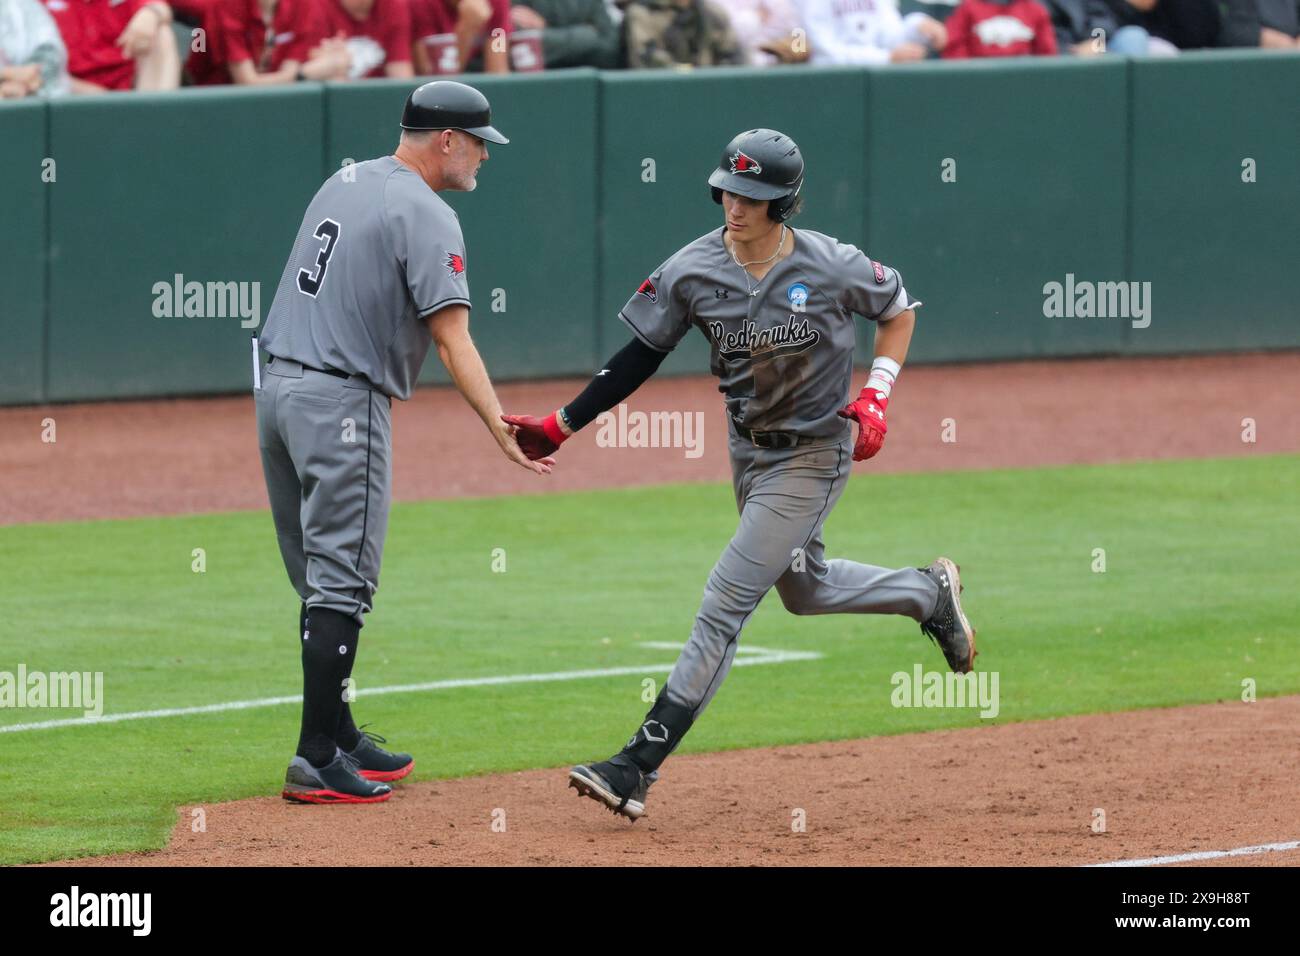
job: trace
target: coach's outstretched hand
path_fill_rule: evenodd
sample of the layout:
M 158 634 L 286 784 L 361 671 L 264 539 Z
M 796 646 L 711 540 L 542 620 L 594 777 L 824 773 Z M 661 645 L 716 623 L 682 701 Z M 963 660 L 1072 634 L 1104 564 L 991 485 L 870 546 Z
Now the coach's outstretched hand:
M 859 431 L 853 454 L 853 461 L 859 461 L 869 459 L 879 452 L 883 444 L 887 429 L 885 414 L 889 399 L 873 389 L 864 387 L 858 399 L 838 411 L 840 417 L 858 422 Z
M 555 463 L 554 459 L 542 454 L 532 454 L 525 443 L 526 437 L 521 429 L 517 428 L 509 416 L 501 415 L 502 422 L 490 429 L 507 457 L 524 467 L 539 474 L 550 474 Z
M 558 450 L 560 443 L 568 437 L 552 419 L 542 419 L 527 415 L 504 415 L 500 417 L 512 430 L 519 447 L 529 459 L 537 461 L 547 460 L 553 464 L 554 460 L 546 457 Z

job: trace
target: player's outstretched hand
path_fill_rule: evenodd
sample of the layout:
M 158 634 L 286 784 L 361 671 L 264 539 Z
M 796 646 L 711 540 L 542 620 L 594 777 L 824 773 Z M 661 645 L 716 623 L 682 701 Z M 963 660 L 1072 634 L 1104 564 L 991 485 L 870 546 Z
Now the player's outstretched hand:
M 539 474 L 550 474 L 555 463 L 555 459 L 544 455 L 535 455 L 528 452 L 522 444 L 523 431 L 508 419 L 512 416 L 501 415 L 501 421 L 492 427 L 493 434 L 506 456 L 520 465 Z
M 859 461 L 869 459 L 879 452 L 883 444 L 887 429 L 885 414 L 889 399 L 872 389 L 864 388 L 858 399 L 838 411 L 840 417 L 858 422 L 859 431 L 853 454 L 853 461 Z
M 501 417 L 505 423 L 513 428 L 518 445 L 529 459 L 540 460 L 555 453 L 560 445 L 547 430 L 545 420 L 527 415 L 502 415 Z

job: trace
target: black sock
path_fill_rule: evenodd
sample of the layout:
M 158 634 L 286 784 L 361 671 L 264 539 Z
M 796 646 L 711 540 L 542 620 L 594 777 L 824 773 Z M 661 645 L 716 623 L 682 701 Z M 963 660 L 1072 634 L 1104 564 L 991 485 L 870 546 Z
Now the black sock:
M 302 721 L 297 753 L 316 767 L 322 767 L 335 760 L 336 740 L 343 703 L 343 680 L 350 674 L 358 643 L 360 626 L 352 616 L 327 608 L 317 607 L 309 610 L 301 641 L 304 679 Z
M 679 743 L 694 721 L 691 708 L 671 702 L 668 698 L 665 685 L 640 727 L 620 753 L 631 761 L 643 772 L 648 774 L 656 770 Z

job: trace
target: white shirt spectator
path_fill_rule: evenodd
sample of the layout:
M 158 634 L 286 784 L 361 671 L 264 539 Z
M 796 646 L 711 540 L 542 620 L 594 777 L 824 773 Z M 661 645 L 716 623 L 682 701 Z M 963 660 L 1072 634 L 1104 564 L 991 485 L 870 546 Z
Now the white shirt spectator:
M 904 42 L 925 45 L 925 39 L 917 29 L 917 24 L 924 14 L 914 13 L 904 18 L 900 14 L 895 0 L 797 0 L 802 22 L 808 32 L 811 60 L 814 64 L 883 64 L 889 62 L 892 50 Z
M 54 20 L 37 0 L 0 0 L 0 82 L 4 83 L 6 96 L 10 95 L 9 88 L 18 86 L 7 82 L 11 72 L 34 66 L 39 68 L 39 88 L 34 92 L 43 96 L 56 96 L 66 94 L 69 90 L 66 49 Z
M 761 45 L 773 41 L 789 41 L 793 39 L 794 30 L 801 25 L 794 0 L 716 0 L 728 12 L 733 30 L 744 55 L 746 63 L 750 65 L 770 65 L 779 61 L 776 56 L 761 49 Z

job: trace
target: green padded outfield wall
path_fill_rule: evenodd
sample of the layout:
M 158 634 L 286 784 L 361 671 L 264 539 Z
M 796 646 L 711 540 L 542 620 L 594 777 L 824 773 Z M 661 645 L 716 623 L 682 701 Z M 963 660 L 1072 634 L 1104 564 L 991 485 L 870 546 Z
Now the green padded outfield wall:
M 597 318 L 601 361 L 627 341 L 631 334 L 616 315 L 644 279 L 678 248 L 723 223 L 722 208 L 712 202 L 706 180 L 719 161 L 724 146 L 736 133 L 759 126 L 781 129 L 799 144 L 809 171 L 804 187 L 807 210 L 795 223 L 861 245 L 865 241 L 863 159 L 867 132 L 856 118 L 864 115 L 866 72 L 853 69 L 808 70 L 797 66 L 668 74 L 652 72 L 609 73 L 602 77 L 600 166 L 602 291 Z M 708 349 L 704 336 L 692 330 L 662 366 L 665 372 L 708 371 Z
M 867 151 L 870 187 L 866 210 L 870 253 L 902 271 L 908 291 L 922 300 L 910 361 L 950 361 L 1119 351 L 1123 337 L 1123 319 L 1045 318 L 1043 284 L 1066 281 L 1068 272 L 1080 280 L 1117 281 L 1125 278 L 1125 214 L 1127 195 L 1127 63 L 1119 58 L 1061 62 L 1027 58 L 1005 63 L 928 64 L 872 71 L 864 121 L 872 131 Z
M 869 70 L 792 68 L 665 73 L 568 71 L 528 77 L 478 77 L 512 143 L 494 148 L 474 194 L 449 194 L 468 240 L 475 334 L 497 379 L 586 374 L 627 338 L 616 312 L 642 279 L 678 247 L 722 222 L 704 183 L 729 135 L 759 124 L 778 126 L 798 138 L 808 159 L 807 208 L 796 225 L 834 234 L 898 268 L 924 305 L 911 359 L 951 361 L 1097 353 L 1168 353 L 1300 346 L 1297 222 L 1300 218 L 1300 54 L 1208 52 L 1166 60 L 1049 60 L 913 65 Z M 241 392 L 250 386 L 248 335 L 239 318 L 155 318 L 156 282 L 258 282 L 264 319 L 304 206 L 325 176 L 346 158 L 363 159 L 392 151 L 406 81 L 257 90 L 222 89 L 0 105 L 0 403 Z M 1135 330 L 1127 319 L 1046 318 L 1043 284 L 1075 280 L 1152 282 L 1152 327 Z M 705 342 L 693 333 L 664 366 L 670 373 L 705 369 Z M 41 161 L 55 160 L 55 182 L 41 184 Z M 424 380 L 446 380 L 433 357 Z M 1255 183 L 1241 181 L 1246 159 L 1254 160 Z M 506 311 L 492 311 L 495 289 L 505 292 Z M 944 160 L 953 160 L 956 182 L 943 181 Z
M 42 183 L 43 162 L 46 157 L 46 108 L 40 103 L 25 102 L 0 108 L 0 403 L 28 403 L 40 400 L 43 386 L 43 331 L 45 326 L 44 263 L 48 235 L 46 214 L 48 194 L 57 185 Z
M 1243 348 L 1296 347 L 1300 338 L 1300 56 L 1225 51 L 1178 58 L 1175 62 L 1133 61 L 1132 109 L 1133 129 L 1132 278 L 1152 282 L 1153 313 L 1150 328 L 1130 330 L 1126 352 L 1156 353 Z M 1243 182 L 1243 162 L 1254 160 L 1255 183 Z
M 260 311 L 264 318 L 306 204 L 320 183 L 322 130 L 322 88 L 315 86 L 286 90 L 187 90 L 182 94 L 72 99 L 50 105 L 50 154 L 58 162 L 58 180 L 50 204 L 49 399 L 60 400 L 251 390 L 250 329 L 242 328 L 240 318 L 155 318 L 154 283 L 172 283 L 178 273 L 188 282 L 260 282 Z
M 440 193 L 458 212 L 467 246 L 466 261 L 472 299 L 471 332 L 491 374 L 499 379 L 590 373 L 596 361 L 593 316 L 598 278 L 595 258 L 597 83 L 595 70 L 573 70 L 526 78 L 474 77 L 474 82 L 491 100 L 494 125 L 512 141 L 506 146 L 491 145 L 473 193 Z M 374 81 L 327 87 L 325 167 L 331 173 L 347 158 L 357 160 L 390 154 L 396 148 L 403 103 L 412 86 L 407 81 Z M 432 349 L 420 380 L 446 382 L 448 375 Z M 494 290 L 504 295 L 504 311 L 493 311 Z

